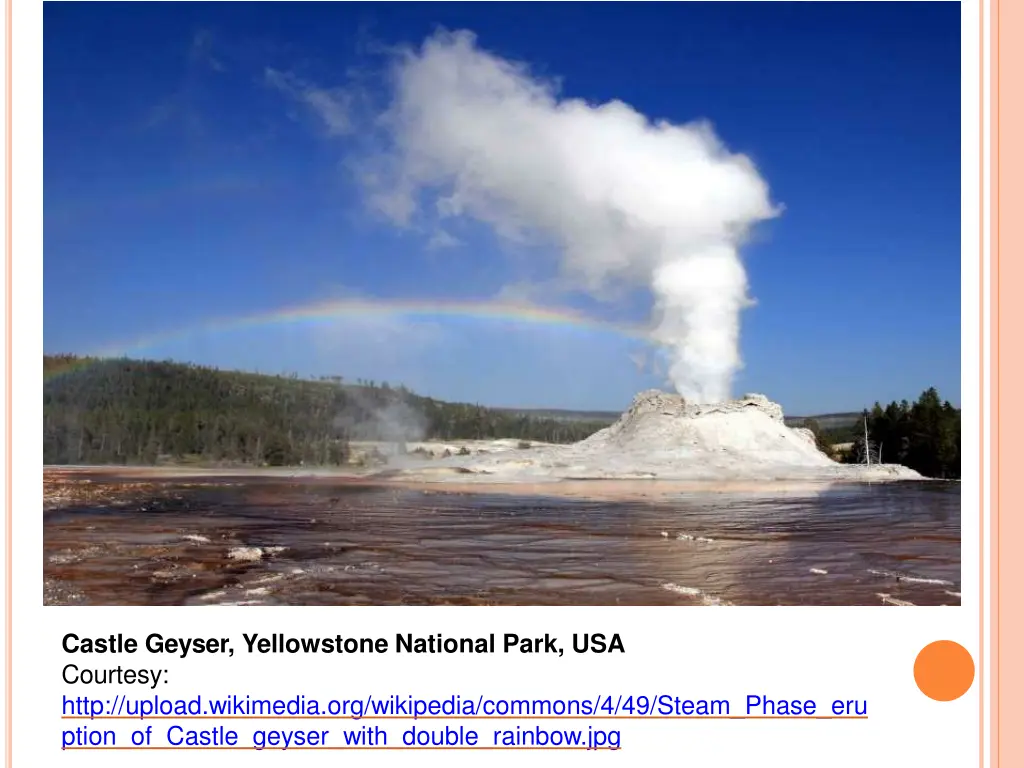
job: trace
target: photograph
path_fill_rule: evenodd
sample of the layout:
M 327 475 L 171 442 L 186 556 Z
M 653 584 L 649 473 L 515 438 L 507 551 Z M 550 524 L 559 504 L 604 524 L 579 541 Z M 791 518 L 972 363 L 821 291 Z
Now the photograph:
M 42 5 L 43 606 L 961 606 L 961 312 L 961 8 L 959 3 L 526 3 L 48 2 Z

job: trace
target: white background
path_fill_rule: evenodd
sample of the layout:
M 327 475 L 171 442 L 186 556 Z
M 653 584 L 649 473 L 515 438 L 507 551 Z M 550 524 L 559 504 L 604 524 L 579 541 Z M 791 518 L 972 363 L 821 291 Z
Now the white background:
M 160 695 L 352 696 L 398 694 L 524 697 L 665 693 L 687 697 L 731 698 L 738 707 L 747 693 L 786 698 L 816 698 L 824 711 L 833 698 L 868 699 L 869 721 L 638 721 L 588 723 L 622 730 L 622 753 L 370 753 L 265 752 L 255 760 L 306 764 L 510 764 L 527 759 L 536 764 L 562 765 L 584 760 L 636 765 L 661 757 L 685 765 L 889 766 L 918 765 L 961 767 L 978 764 L 978 684 L 955 703 L 933 703 L 916 689 L 912 669 L 917 651 L 935 639 L 956 639 L 979 658 L 978 311 L 978 15 L 976 2 L 962 2 L 963 279 L 963 421 L 962 606 L 927 608 L 604 608 L 83 608 L 42 606 L 41 445 L 42 257 L 42 3 L 17 2 L 14 11 L 14 481 L 14 765 L 36 765 L 46 758 L 70 765 L 160 765 L 236 763 L 246 753 L 59 753 L 61 695 L 91 695 L 62 685 L 59 670 L 69 659 L 59 649 L 63 633 L 201 636 L 233 635 L 237 654 L 231 659 L 160 660 L 141 652 L 132 657 L 95 658 L 94 666 L 134 665 L 169 669 L 170 684 L 160 686 Z M 455 635 L 555 633 L 568 648 L 573 632 L 620 632 L 625 642 L 626 655 L 551 658 L 522 656 L 245 657 L 242 631 L 297 635 L 392 635 L 396 632 Z M 487 736 L 491 723 L 464 722 Z M 396 734 L 408 724 L 387 725 Z

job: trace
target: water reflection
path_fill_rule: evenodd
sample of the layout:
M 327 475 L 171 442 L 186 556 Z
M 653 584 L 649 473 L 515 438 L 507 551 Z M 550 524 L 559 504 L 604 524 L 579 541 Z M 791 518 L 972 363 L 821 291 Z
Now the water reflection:
M 375 489 L 276 480 L 187 487 L 164 483 L 144 498 L 117 505 L 92 502 L 44 514 L 45 601 L 51 603 L 116 604 L 250 604 L 783 605 L 960 604 L 960 485 L 920 483 L 833 486 L 825 490 L 776 493 L 684 493 L 656 504 L 624 503 Z

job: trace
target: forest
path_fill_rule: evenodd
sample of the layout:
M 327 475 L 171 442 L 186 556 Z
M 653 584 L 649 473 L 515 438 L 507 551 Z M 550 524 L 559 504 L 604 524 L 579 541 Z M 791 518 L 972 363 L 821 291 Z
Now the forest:
M 854 427 L 854 444 L 847 456 L 848 462 L 863 463 L 868 457 L 873 462 L 904 465 L 932 478 L 959 479 L 961 474 L 960 440 L 961 436 L 961 411 L 942 399 L 935 388 L 929 388 L 912 404 L 905 400 L 884 406 L 876 402 L 872 409 L 863 411 L 859 427 Z M 867 443 L 863 431 L 864 419 L 867 425 Z
M 449 403 L 415 395 L 407 389 L 374 382 L 346 383 L 338 376 L 315 380 L 228 371 L 181 363 L 118 359 L 94 359 L 64 355 L 44 357 L 44 464 L 152 464 L 162 461 L 197 461 L 279 466 L 347 464 L 351 441 L 385 441 L 397 443 L 420 440 L 516 438 L 521 440 L 565 443 L 577 441 L 608 425 L 607 421 L 580 421 L 539 417 L 464 403 Z

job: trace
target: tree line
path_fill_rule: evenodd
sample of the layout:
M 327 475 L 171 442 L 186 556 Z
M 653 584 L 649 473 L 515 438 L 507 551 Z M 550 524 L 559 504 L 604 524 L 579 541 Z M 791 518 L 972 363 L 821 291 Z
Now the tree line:
M 405 388 L 370 382 L 346 385 L 339 376 L 316 380 L 228 371 L 190 364 L 126 359 L 92 359 L 68 355 L 44 356 L 44 464 L 152 464 L 162 460 L 192 460 L 261 465 L 340 465 L 349 461 L 352 440 L 401 442 L 431 439 L 514 439 L 562 443 L 575 442 L 606 426 L 608 422 L 576 422 L 503 412 L 478 405 L 445 402 L 416 395 Z
M 812 419 L 803 424 L 812 429 L 818 437 L 819 446 L 852 443 L 850 450 L 844 453 L 843 460 L 848 463 L 865 463 L 869 458 L 871 462 L 905 465 L 927 477 L 957 480 L 961 475 L 960 439 L 961 435 L 961 412 L 942 398 L 934 387 L 924 391 L 913 404 L 905 400 L 883 406 L 877 401 L 870 410 L 865 409 L 854 424 L 827 430 L 819 429 Z M 865 442 L 865 424 L 868 438 Z

